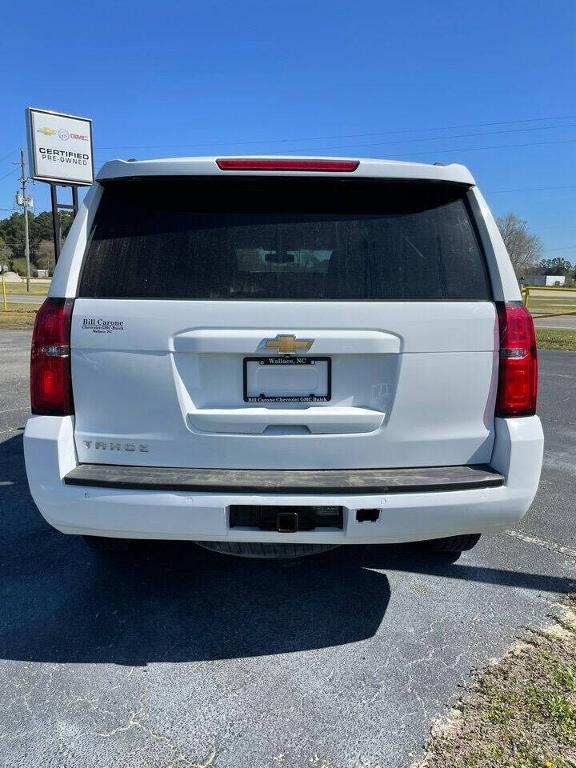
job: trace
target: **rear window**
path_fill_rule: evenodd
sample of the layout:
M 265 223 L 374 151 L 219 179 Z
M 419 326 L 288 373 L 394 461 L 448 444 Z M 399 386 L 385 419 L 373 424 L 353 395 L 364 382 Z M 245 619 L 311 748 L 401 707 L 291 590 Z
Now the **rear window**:
M 106 184 L 86 250 L 79 291 L 80 297 L 113 298 L 224 300 L 489 300 L 491 295 L 484 259 L 465 200 L 465 186 L 446 183 L 428 182 L 387 182 L 367 180 L 221 177 L 183 178 L 120 179 Z

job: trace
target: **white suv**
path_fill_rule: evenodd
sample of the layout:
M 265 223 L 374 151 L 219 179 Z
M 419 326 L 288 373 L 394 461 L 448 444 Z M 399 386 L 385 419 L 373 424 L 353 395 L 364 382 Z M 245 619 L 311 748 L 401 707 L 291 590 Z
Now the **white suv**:
M 534 331 L 498 229 L 466 167 L 361 160 L 272 158 L 186 158 L 106 163 L 89 192 L 66 241 L 46 302 L 38 313 L 32 345 L 31 380 L 32 414 L 25 431 L 26 466 L 32 495 L 45 520 L 63 533 L 84 535 L 101 544 L 112 538 L 189 539 L 222 551 L 241 554 L 297 554 L 343 544 L 424 541 L 431 550 L 457 553 L 472 546 L 483 532 L 497 531 L 520 520 L 537 492 L 544 441 L 536 406 L 537 366 Z

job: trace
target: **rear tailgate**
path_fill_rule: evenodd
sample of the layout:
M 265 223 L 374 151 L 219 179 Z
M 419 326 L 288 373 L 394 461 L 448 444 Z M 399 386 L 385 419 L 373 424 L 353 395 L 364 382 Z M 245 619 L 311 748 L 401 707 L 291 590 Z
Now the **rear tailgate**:
M 88 247 L 72 321 L 72 370 L 76 415 L 75 438 L 79 462 L 163 467 L 277 469 L 393 468 L 487 463 L 491 456 L 496 382 L 496 314 L 484 261 L 465 200 L 465 188 L 454 184 L 318 179 L 206 178 L 117 180 L 106 187 Z

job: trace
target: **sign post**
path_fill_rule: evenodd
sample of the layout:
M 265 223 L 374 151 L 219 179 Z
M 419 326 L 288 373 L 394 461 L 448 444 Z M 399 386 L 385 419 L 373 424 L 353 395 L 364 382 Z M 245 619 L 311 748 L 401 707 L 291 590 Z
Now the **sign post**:
M 78 187 L 92 185 L 94 178 L 94 167 L 92 137 L 92 119 L 33 108 L 28 108 L 26 112 L 30 170 L 32 179 L 49 183 L 51 187 L 51 196 L 54 238 L 55 262 L 59 259 L 61 242 L 60 231 L 59 209 L 68 209 L 73 211 L 75 216 L 78 211 Z M 72 193 L 72 204 L 58 203 L 57 185 L 71 187 Z
M 2 291 L 3 309 L 4 311 L 8 311 L 7 299 L 6 290 L 6 284 L 4 270 L 0 267 L 2 270 L 1 278 L 2 282 Z
M 57 263 L 61 249 L 61 240 L 60 225 L 59 210 L 57 196 L 57 188 L 55 184 L 50 184 L 51 203 L 53 223 L 53 234 L 55 257 L 55 263 Z

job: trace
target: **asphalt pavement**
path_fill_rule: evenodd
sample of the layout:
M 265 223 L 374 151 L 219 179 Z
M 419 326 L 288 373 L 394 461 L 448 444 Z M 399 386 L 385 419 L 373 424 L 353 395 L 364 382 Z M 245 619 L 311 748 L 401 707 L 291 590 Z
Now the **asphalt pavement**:
M 0 557 L 0 726 L 2 759 L 7 766 L 75 768 L 236 768 L 272 766 L 287 768 L 408 768 L 421 751 L 432 721 L 458 696 L 471 671 L 501 653 L 526 626 L 542 626 L 557 609 L 558 596 L 575 587 L 576 546 L 573 525 L 576 496 L 576 353 L 542 351 L 540 411 L 548 441 L 540 494 L 526 520 L 513 532 L 487 538 L 453 565 L 438 563 L 403 547 L 348 547 L 300 561 L 261 562 L 214 555 L 188 543 L 144 543 L 126 556 L 109 560 L 96 557 L 79 538 L 62 536 L 43 522 L 29 496 L 23 465 L 21 432 L 27 413 L 28 332 L 0 332 L 0 506 L 3 524 Z

